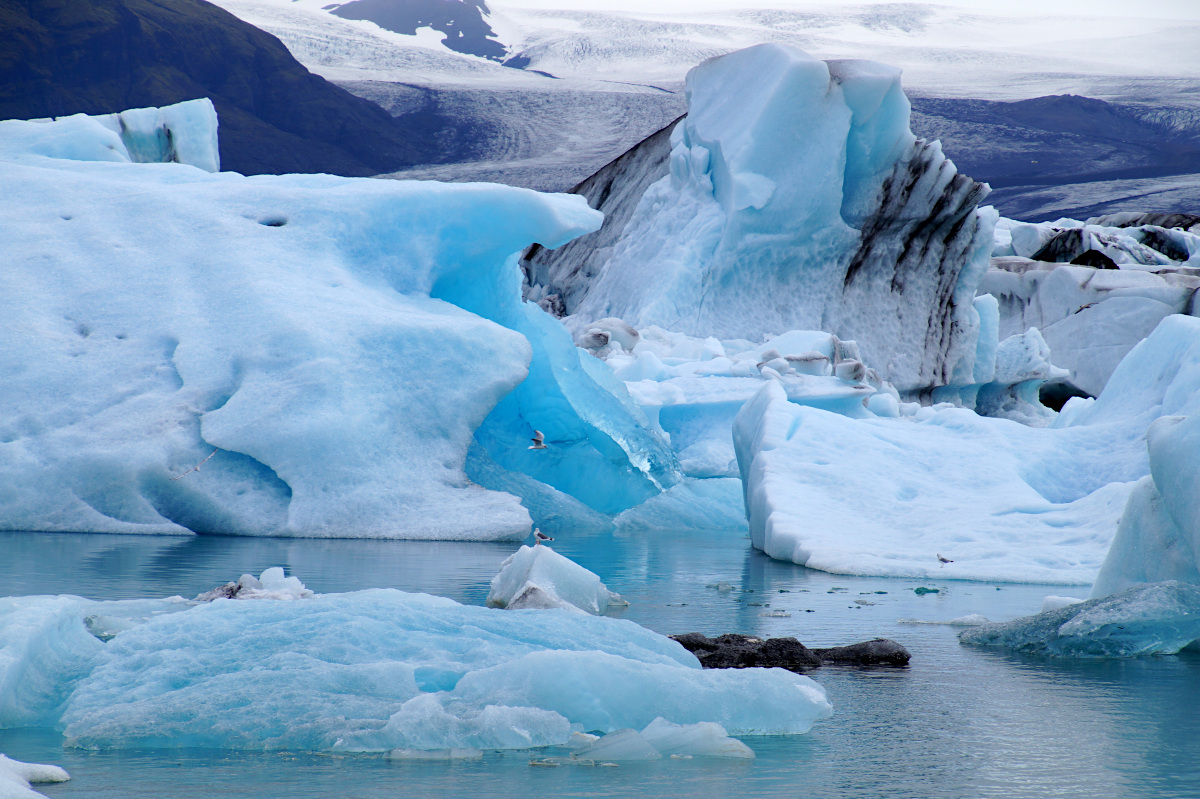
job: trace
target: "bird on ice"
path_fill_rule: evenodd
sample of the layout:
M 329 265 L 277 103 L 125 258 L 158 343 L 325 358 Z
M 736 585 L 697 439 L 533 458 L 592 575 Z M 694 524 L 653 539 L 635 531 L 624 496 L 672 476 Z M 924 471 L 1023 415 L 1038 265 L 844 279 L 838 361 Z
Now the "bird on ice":
M 545 449 L 547 448 L 544 442 L 544 436 L 542 432 L 538 430 L 534 430 L 534 436 L 531 440 L 533 441 L 533 445 L 528 447 L 528 449 Z
M 535 540 L 535 546 L 541 544 L 546 541 L 553 541 L 553 538 L 541 532 L 540 529 L 535 528 L 534 532 Z
M 948 563 L 952 563 L 955 561 L 945 558 L 939 554 L 941 553 L 937 554 L 937 558 L 941 565 L 943 566 Z

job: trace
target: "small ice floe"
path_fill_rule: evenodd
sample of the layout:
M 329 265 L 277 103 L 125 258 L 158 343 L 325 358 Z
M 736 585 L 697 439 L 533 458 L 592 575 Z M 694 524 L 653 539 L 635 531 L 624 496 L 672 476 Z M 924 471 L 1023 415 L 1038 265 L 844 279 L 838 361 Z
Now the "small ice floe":
M 286 576 L 282 567 L 267 568 L 257 579 L 252 574 L 244 574 L 237 580 L 198 595 L 196 601 L 207 602 L 219 599 L 255 599 L 288 600 L 306 599 L 315 596 L 314 592 L 306 588 L 296 576 Z
M 969 627 L 976 626 L 989 623 L 989 619 L 980 614 L 969 614 L 946 621 L 932 620 L 926 620 L 911 618 L 906 618 L 898 619 L 896 623 L 905 624 L 915 624 L 938 625 Z
M 393 749 L 388 754 L 387 759 L 397 761 L 440 761 L 473 760 L 482 758 L 482 750 L 471 748 L 450 748 L 446 749 L 429 750 L 409 749 Z
M 713 584 L 708 584 L 704 587 L 723 593 L 729 592 L 733 590 L 733 586 L 725 581 Z
M 601 616 L 610 607 L 628 605 L 626 601 L 606 587 L 598 576 L 548 547 L 535 545 L 534 547 L 524 546 L 504 561 L 499 572 L 492 580 L 487 602 L 488 606 L 512 609 L 570 609 Z
M 1084 599 L 1064 596 L 1049 595 L 1043 598 L 1041 609 L 1043 613 L 1050 611 L 1058 610 L 1076 604 L 1086 601 Z
M 771 611 L 763 612 L 759 614 L 761 617 L 776 618 L 790 618 L 791 614 L 782 610 L 775 610 Z
M 11 759 L 0 753 L 0 796 L 4 799 L 45 799 L 44 795 L 33 790 L 30 784 L 66 782 L 70 779 L 69 774 L 59 766 L 27 763 Z
M 967 644 L 1004 647 L 1021 652 L 1061 657 L 1125 657 L 1174 654 L 1200 639 L 1200 586 L 1173 580 L 1134 587 L 1115 595 L 1071 604 L 1061 608 L 1007 622 L 982 625 L 959 633 L 960 641 Z

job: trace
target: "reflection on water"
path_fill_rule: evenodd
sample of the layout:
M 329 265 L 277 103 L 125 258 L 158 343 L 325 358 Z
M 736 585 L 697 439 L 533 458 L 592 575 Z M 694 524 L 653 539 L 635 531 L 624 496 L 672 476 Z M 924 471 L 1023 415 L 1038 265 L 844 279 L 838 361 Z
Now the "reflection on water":
M 632 602 L 623 616 L 664 633 L 688 632 L 794 635 L 811 646 L 842 644 L 879 636 L 900 640 L 915 656 L 906 670 L 857 671 L 826 668 L 813 673 L 834 702 L 835 716 L 804 736 L 749 738 L 759 758 L 751 764 L 671 761 L 609 769 L 530 769 L 526 753 L 492 754 L 474 763 L 391 763 L 382 758 L 212 752 L 64 752 L 54 731 L 0 730 L 0 750 L 20 759 L 56 762 L 72 771 L 72 782 L 40 788 L 47 796 L 207 798 L 227 791 L 266 797 L 568 796 L 943 797 L 1088 797 L 1197 799 L 1200 791 L 1200 654 L 1118 661 L 1061 661 L 959 646 L 953 626 L 898 624 L 904 618 L 943 621 L 974 612 L 998 621 L 1038 611 L 1043 595 L 1073 593 L 1061 587 L 833 576 L 770 560 L 751 550 L 743 534 L 690 536 L 559 536 L 555 548 L 591 569 Z M 0 534 L 0 595 L 71 593 L 99 599 L 196 594 L 243 574 L 280 564 L 319 593 L 387 586 L 439 594 L 469 603 L 482 604 L 490 578 L 514 545 L 340 540 Z M 937 594 L 914 594 L 921 585 L 939 589 Z M 729 583 L 728 592 L 706 586 Z

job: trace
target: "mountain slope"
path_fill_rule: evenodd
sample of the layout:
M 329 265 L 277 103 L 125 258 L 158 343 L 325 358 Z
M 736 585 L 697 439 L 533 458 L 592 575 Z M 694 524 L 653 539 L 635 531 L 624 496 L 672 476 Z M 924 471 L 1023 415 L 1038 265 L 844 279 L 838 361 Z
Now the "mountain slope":
M 446 124 L 435 116 L 416 114 L 401 120 L 313 74 L 296 61 L 279 40 L 204 0 L 0 0 L 0 118 L 36 118 L 81 113 L 107 113 L 135 107 L 162 106 L 200 97 L 211 97 L 219 113 L 222 168 L 249 174 L 322 171 L 345 175 L 368 175 L 447 158 L 433 143 Z

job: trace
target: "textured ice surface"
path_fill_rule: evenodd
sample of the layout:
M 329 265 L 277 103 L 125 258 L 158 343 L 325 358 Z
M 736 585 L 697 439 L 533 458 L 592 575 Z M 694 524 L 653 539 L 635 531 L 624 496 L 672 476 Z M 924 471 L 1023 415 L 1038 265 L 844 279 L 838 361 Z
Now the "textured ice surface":
M 597 575 L 556 552 L 548 545 L 523 546 L 503 562 L 500 571 L 492 580 L 487 602 L 489 606 L 512 609 L 533 608 L 556 608 L 577 609 L 595 615 L 603 614 L 610 606 L 626 604 L 617 593 L 608 590 Z
M 729 737 L 724 728 L 715 723 L 699 723 L 692 725 L 678 725 L 658 717 L 641 732 L 642 737 L 664 755 L 687 755 L 695 757 L 723 757 L 745 759 L 754 759 L 754 753 L 745 743 Z
M 8 199 L 0 213 L 7 263 L 0 277 L 0 372 L 0 481 L 0 525 L 7 529 L 369 537 L 519 539 L 528 534 L 530 517 L 515 497 L 473 484 L 464 473 L 465 456 L 478 428 L 493 460 L 617 513 L 677 481 L 674 457 L 606 369 L 576 349 L 562 326 L 535 306 L 521 302 L 515 255 L 533 240 L 553 247 L 600 224 L 582 200 L 502 187 L 346 179 L 322 175 L 254 177 L 208 172 L 180 164 L 127 164 L 112 120 L 72 117 L 55 122 L 7 123 L 0 131 L 0 179 Z M 169 122 L 180 160 L 202 161 L 188 142 L 213 135 L 211 104 L 201 102 L 122 114 L 127 137 Z M 551 449 L 531 453 L 525 448 L 534 427 L 546 431 Z
M 981 281 L 978 289 L 999 299 L 1001 337 L 1021 334 L 1031 327 L 1038 329 L 1049 347 L 1053 363 L 1070 371 L 1069 381 L 1092 396 L 1098 395 L 1123 357 L 1167 316 L 1174 313 L 1195 313 L 1194 291 L 1200 286 L 1200 278 L 1183 270 L 1162 269 L 1154 271 L 1136 269 L 1106 270 L 1068 264 L 1047 264 L 1014 257 L 994 258 L 992 267 Z
M 11 759 L 0 753 L 0 799 L 45 799 L 44 795 L 31 789 L 31 783 L 55 783 L 68 781 L 70 777 L 64 769 L 51 765 L 27 763 Z
M 506 611 L 460 605 L 450 600 L 388 589 L 316 596 L 302 601 L 156 601 L 157 612 L 146 603 L 91 602 L 72 597 L 34 597 L 0 600 L 0 641 L 6 642 L 0 667 L 0 726 L 62 725 L 69 742 L 88 747 L 191 747 L 375 751 L 513 748 L 566 743 L 573 727 L 604 732 L 625 727 L 642 728 L 659 716 L 683 725 L 710 720 L 735 733 L 800 733 L 831 712 L 823 690 L 808 679 L 779 670 L 746 670 L 735 674 L 704 670 L 690 653 L 673 641 L 627 621 L 558 610 Z M 89 632 L 85 619 L 99 611 L 121 611 L 139 621 L 104 641 Z
M 689 114 L 673 131 L 669 175 L 648 188 L 595 278 L 570 266 L 559 275 L 551 262 L 548 290 L 573 299 L 565 310 L 587 320 L 618 317 L 638 328 L 654 325 L 692 335 L 756 340 L 792 329 L 824 329 L 859 342 L 863 358 L 903 390 L 955 383 L 957 371 L 971 372 L 978 322 L 971 300 L 992 248 L 992 214 L 975 210 L 987 189 L 956 173 L 937 145 L 916 140 L 908 129 L 909 105 L 899 86 L 899 70 L 872 62 L 820 60 L 781 45 L 761 45 L 702 63 L 687 76 Z M 570 280 L 569 292 L 553 283 Z
M 1135 587 L 1108 597 L 1090 600 L 1008 622 L 981 625 L 960 633 L 960 641 L 971 644 L 1006 647 L 1023 652 L 1065 657 L 1128 657 L 1142 655 L 1173 654 L 1200 638 L 1200 585 L 1168 581 Z
M 1093 582 L 1133 483 L 1151 471 L 1144 445 L 1147 426 L 1160 416 L 1200 411 L 1200 320 L 1176 315 L 1169 317 L 1121 363 L 1097 401 L 1072 400 L 1051 428 L 1037 429 L 955 408 L 927 409 L 913 417 L 855 419 L 787 402 L 781 387 L 770 383 L 739 413 L 734 430 L 753 545 L 774 557 L 838 573 L 921 576 L 1080 584 Z M 1176 459 L 1188 458 L 1189 447 L 1181 442 Z M 937 553 L 955 561 L 941 566 Z

